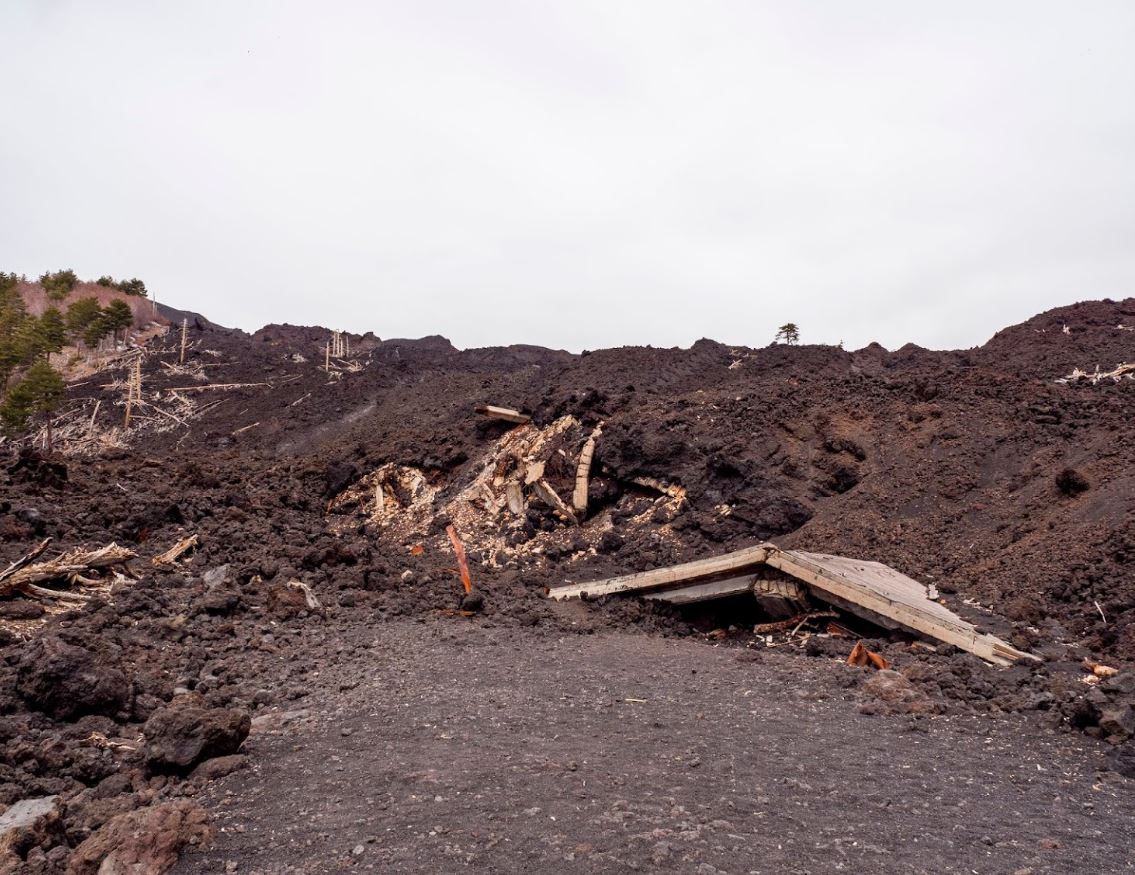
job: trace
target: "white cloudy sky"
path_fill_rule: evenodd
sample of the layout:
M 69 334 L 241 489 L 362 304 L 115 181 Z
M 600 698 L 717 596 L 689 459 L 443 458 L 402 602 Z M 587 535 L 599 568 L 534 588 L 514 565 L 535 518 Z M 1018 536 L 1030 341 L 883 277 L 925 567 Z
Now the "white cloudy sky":
M 0 268 L 31 274 L 66 266 L 86 275 L 141 276 L 161 300 L 249 330 L 271 321 L 323 324 L 395 337 L 442 333 L 462 347 L 519 342 L 577 349 L 627 344 L 686 345 L 700 337 L 763 346 L 785 320 L 800 323 L 805 341 L 953 347 L 978 345 L 1001 326 L 1078 299 L 1135 295 L 1135 3 L 1006 2 L 630 0 L 417 0 L 402 2 L 259 0 L 2 0 L 0 63 Z

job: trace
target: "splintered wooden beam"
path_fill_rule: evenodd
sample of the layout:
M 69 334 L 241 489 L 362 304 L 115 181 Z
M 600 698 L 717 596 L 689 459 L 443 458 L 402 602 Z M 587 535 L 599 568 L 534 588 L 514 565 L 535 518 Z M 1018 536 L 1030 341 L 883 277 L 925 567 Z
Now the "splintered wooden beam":
M 527 509 L 527 504 L 524 497 L 521 485 L 517 480 L 510 480 L 505 485 L 505 492 L 507 504 L 510 511 L 514 515 L 519 516 L 525 513 Z
M 47 581 L 70 578 L 96 569 L 100 570 L 124 563 L 136 556 L 135 552 L 112 543 L 93 551 L 78 549 L 69 551 L 52 560 L 37 562 L 29 561 L 43 553 L 50 539 L 39 544 L 35 549 L 0 573 L 0 597 L 7 597 L 19 592 L 29 595 L 57 597 L 54 590 L 44 589 L 35 585 Z
M 588 501 L 589 476 L 595 449 L 597 441 L 601 434 L 601 424 L 593 430 L 582 449 L 577 470 L 575 486 L 573 494 L 573 509 L 581 518 L 586 516 Z
M 532 484 L 534 491 L 539 498 L 554 509 L 563 518 L 574 525 L 578 525 L 578 519 L 572 511 L 549 484 L 542 477 Z
M 194 534 L 178 541 L 165 552 L 154 557 L 151 561 L 154 566 L 160 566 L 173 564 L 185 553 L 198 545 L 198 535 Z
M 661 601 L 676 605 L 692 604 L 719 598 L 740 595 L 751 592 L 758 578 L 754 573 L 715 581 L 656 592 L 646 593 L 643 598 L 656 601 Z
M 531 417 L 516 410 L 492 405 L 481 405 L 474 408 L 477 413 L 487 417 L 511 422 L 519 424 L 524 424 L 531 421 Z
M 555 601 L 573 598 L 587 599 L 618 593 L 630 593 L 656 589 L 720 575 L 760 565 L 765 561 L 770 545 L 764 544 L 723 555 L 695 561 L 667 568 L 663 568 L 586 583 L 547 588 L 546 594 Z

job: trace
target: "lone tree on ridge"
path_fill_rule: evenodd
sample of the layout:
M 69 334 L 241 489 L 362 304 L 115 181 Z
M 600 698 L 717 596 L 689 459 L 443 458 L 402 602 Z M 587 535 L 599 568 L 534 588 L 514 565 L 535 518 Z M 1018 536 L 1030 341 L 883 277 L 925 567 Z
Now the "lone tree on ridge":
M 797 324 L 789 322 L 783 325 L 779 328 L 775 337 L 775 341 L 781 341 L 789 345 L 796 345 L 799 341 L 799 330 Z

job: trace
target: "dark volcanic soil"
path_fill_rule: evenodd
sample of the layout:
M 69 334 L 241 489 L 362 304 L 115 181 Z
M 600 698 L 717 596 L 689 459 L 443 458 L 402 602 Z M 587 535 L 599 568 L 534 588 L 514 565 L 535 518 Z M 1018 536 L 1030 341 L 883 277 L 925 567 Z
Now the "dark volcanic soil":
M 575 355 L 529 347 L 458 351 L 442 338 L 404 341 L 352 336 L 352 356 L 323 371 L 326 330 L 271 326 L 251 337 L 197 322 L 185 368 L 178 368 L 175 337 L 147 350 L 132 433 L 121 435 L 124 365 L 74 386 L 56 429 L 68 454 L 49 461 L 0 445 L 0 568 L 49 535 L 55 550 L 117 542 L 137 551 L 132 580 L 107 580 L 86 605 L 43 608 L 21 597 L 0 603 L 0 805 L 60 793 L 59 821 L 21 838 L 13 866 L 23 873 L 62 873 L 71 848 L 106 835 L 119 817 L 195 796 L 237 761 L 212 760 L 250 714 L 252 763 L 207 792 L 233 792 L 220 826 L 246 824 L 245 834 L 222 833 L 208 859 L 276 872 L 286 846 L 300 871 L 331 871 L 330 859 L 384 870 L 444 872 L 472 862 L 498 871 L 708 865 L 727 871 L 951 871 L 921 857 L 923 840 L 962 871 L 1117 871 L 1130 862 L 1130 839 L 1118 823 L 1126 772 L 1135 773 L 1135 573 L 1135 380 L 1055 383 L 1071 371 L 1135 360 L 1135 300 L 1075 304 L 998 333 L 984 348 L 961 352 L 776 346 L 752 351 L 703 340 L 689 350 L 621 349 Z M 1039 667 L 995 670 L 968 656 L 874 637 L 900 674 L 893 689 L 839 664 L 854 641 L 816 636 L 769 649 L 752 637 L 752 606 L 733 603 L 684 615 L 631 600 L 553 607 L 543 587 L 700 557 L 762 541 L 883 561 L 940 589 L 949 605 L 1045 659 Z M 516 475 L 516 441 L 541 457 L 545 481 L 568 501 L 582 443 L 600 425 L 586 519 L 573 527 L 530 491 L 522 514 L 502 510 L 500 482 Z M 464 538 L 485 614 L 472 620 L 454 615 L 460 590 L 444 526 L 452 521 Z M 535 423 L 520 429 L 473 415 L 480 402 L 524 409 Z M 192 532 L 201 542 L 179 565 L 156 570 L 149 559 Z M 433 769 L 442 788 L 436 816 L 412 777 Z M 309 805 L 272 806 L 265 787 L 314 794 Z M 1119 676 L 1089 686 L 1085 658 L 1119 667 Z M 336 717 L 291 720 L 273 736 L 262 728 L 291 710 Z M 339 775 L 346 782 L 340 819 L 326 787 Z M 1015 750 L 1048 771 L 1029 771 L 997 750 Z M 318 813 L 329 825 L 305 832 L 302 810 Z M 306 583 L 322 605 L 312 609 L 290 581 Z M 626 781 L 570 801 L 614 774 Z M 643 695 L 622 691 L 634 665 Z M 1096 792 L 1087 781 L 1097 767 L 1110 768 Z M 792 826 L 767 829 L 781 807 Z M 1083 821 L 1087 802 L 1098 806 L 1095 827 Z M 734 661 L 760 643 L 757 664 Z M 744 797 L 744 816 L 724 813 Z

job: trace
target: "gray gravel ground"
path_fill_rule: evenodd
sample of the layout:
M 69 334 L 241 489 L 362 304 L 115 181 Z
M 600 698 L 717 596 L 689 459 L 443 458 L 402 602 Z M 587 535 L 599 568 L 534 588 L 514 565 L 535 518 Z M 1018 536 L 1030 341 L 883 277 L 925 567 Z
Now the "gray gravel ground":
M 1135 871 L 1135 782 L 1103 769 L 1105 747 L 1078 734 L 1057 733 L 1023 717 L 887 717 L 862 715 L 852 669 L 834 662 L 769 651 L 748 652 L 691 641 L 616 632 L 562 637 L 449 619 L 382 623 L 309 676 L 314 691 L 300 711 L 277 710 L 259 717 L 247 745 L 254 767 L 213 783 L 202 801 L 215 815 L 219 838 L 210 849 L 185 856 L 175 873 L 484 872 L 901 873 L 1050 873 Z

